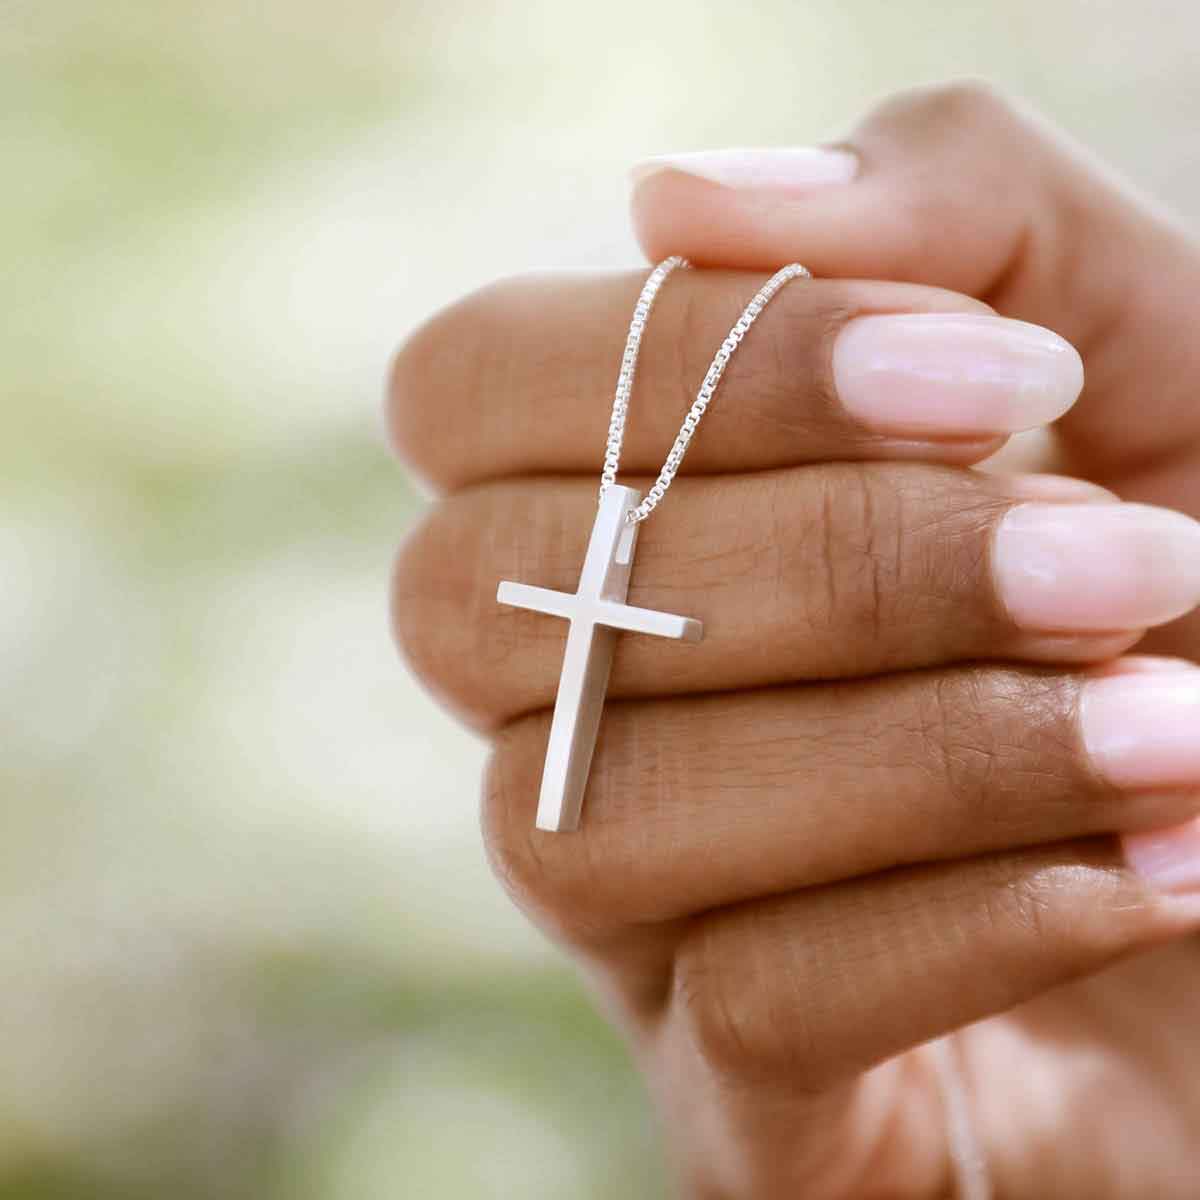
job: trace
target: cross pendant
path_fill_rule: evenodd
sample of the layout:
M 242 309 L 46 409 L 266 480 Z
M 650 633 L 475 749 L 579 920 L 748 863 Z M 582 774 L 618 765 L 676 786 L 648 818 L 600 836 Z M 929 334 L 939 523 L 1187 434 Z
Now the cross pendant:
M 694 619 L 626 605 L 639 525 L 627 523 L 626 514 L 637 506 L 642 496 L 634 489 L 612 485 L 601 500 L 576 593 L 571 594 L 513 582 L 500 582 L 497 595 L 499 603 L 566 618 L 570 624 L 547 750 L 536 820 L 537 829 L 567 831 L 577 829 L 619 629 L 694 642 L 702 638 L 702 623 Z

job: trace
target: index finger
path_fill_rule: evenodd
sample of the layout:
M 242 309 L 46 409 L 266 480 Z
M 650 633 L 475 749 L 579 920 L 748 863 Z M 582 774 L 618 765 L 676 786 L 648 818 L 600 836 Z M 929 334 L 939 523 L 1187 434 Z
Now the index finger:
M 1082 385 L 1082 368 L 1075 350 L 1051 332 L 996 316 L 984 303 L 951 292 L 908 284 L 836 280 L 798 280 L 783 289 L 762 313 L 732 359 L 682 469 L 694 473 L 741 472 L 832 460 L 913 459 L 954 464 L 974 463 L 994 452 L 1009 433 L 1051 422 L 1072 404 Z M 443 489 L 521 474 L 599 474 L 627 328 L 646 272 L 533 275 L 492 285 L 442 312 L 410 337 L 396 357 L 387 398 L 392 442 L 422 475 Z M 663 286 L 646 326 L 631 403 L 621 471 L 651 476 L 658 471 L 718 347 L 764 280 L 761 272 L 678 270 Z

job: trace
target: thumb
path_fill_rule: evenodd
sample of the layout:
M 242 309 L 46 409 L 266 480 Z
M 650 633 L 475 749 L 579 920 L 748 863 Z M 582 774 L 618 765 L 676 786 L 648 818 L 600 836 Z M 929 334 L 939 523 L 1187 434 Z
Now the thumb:
M 888 278 L 948 287 L 985 300 L 1001 312 L 1052 328 L 1074 343 L 1084 359 L 1088 382 L 1082 399 L 1058 426 L 1068 468 L 1108 483 L 1141 474 L 1200 445 L 1200 406 L 1194 397 L 1200 376 L 1200 340 L 1194 336 L 1194 303 L 1200 288 L 1200 253 L 1187 236 L 1073 145 L 981 84 L 965 83 L 905 93 L 878 107 L 839 148 L 718 151 L 649 160 L 634 170 L 633 214 L 641 244 L 652 258 L 678 253 L 699 264 L 767 268 L 798 259 L 819 275 Z

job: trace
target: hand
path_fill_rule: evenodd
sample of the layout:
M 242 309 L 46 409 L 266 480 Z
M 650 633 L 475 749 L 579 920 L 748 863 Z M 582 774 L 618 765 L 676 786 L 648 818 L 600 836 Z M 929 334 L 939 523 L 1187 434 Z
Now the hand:
M 977 1021 L 954 1044 L 998 1195 L 1056 1200 L 1192 1196 L 1200 1168 L 1200 1087 L 1191 1017 L 1196 951 L 1166 944 L 1200 925 L 1200 848 L 1194 835 L 1136 833 L 1184 821 L 1200 810 L 1200 672 L 1184 663 L 1132 659 L 1096 668 L 1136 642 L 1142 628 L 1176 618 L 1200 597 L 1200 528 L 1181 515 L 1116 502 L 1095 485 L 1040 477 L 994 477 L 962 468 L 992 452 L 1009 431 L 1059 418 L 1081 386 L 1075 352 L 1047 331 L 1000 319 L 975 300 L 925 287 L 821 280 L 785 288 L 738 350 L 672 493 L 643 528 L 630 601 L 702 618 L 707 635 L 695 647 L 626 635 L 620 641 L 580 833 L 543 834 L 532 823 L 564 636 L 560 622 L 494 603 L 499 578 L 573 589 L 591 524 L 610 393 L 640 275 L 535 278 L 494 286 L 437 317 L 405 344 L 395 364 L 388 415 L 399 451 L 445 493 L 400 552 L 393 591 L 397 639 L 416 670 L 461 715 L 496 738 L 482 813 L 487 846 L 500 877 L 530 916 L 572 949 L 631 1038 L 658 1100 L 689 1197 L 942 1200 L 952 1186 L 945 1117 L 925 1041 Z M 663 288 L 644 342 L 624 458 L 630 473 L 654 473 L 713 351 L 762 275 L 680 271 Z M 1089 979 L 1133 951 L 1168 947 Z
M 655 160 L 640 167 L 633 202 L 635 225 L 651 258 L 680 253 L 701 264 L 768 269 L 797 258 L 819 276 L 897 279 L 952 288 L 987 301 L 1001 313 L 1049 326 L 1078 346 L 1087 367 L 1087 389 L 1079 404 L 1058 423 L 1037 465 L 1100 482 L 1127 499 L 1147 500 L 1200 516 L 1200 340 L 1197 336 L 1196 299 L 1200 292 L 1200 246 L 1175 223 L 1035 117 L 976 82 L 904 92 L 875 110 L 836 151 L 728 151 Z M 1149 640 L 1152 649 L 1200 660 L 1200 615 L 1195 614 Z

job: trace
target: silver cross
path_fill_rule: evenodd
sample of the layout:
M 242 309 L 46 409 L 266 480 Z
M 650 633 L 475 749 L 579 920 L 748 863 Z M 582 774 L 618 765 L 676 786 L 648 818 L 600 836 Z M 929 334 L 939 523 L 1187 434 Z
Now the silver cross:
M 638 528 L 626 518 L 642 498 L 635 489 L 614 485 L 602 497 L 576 593 L 571 594 L 508 581 L 499 584 L 497 598 L 500 603 L 565 618 L 570 624 L 544 768 L 536 821 L 538 829 L 565 832 L 577 828 L 594 750 L 614 652 L 618 629 L 693 642 L 702 638 L 702 623 L 690 618 L 626 605 Z

